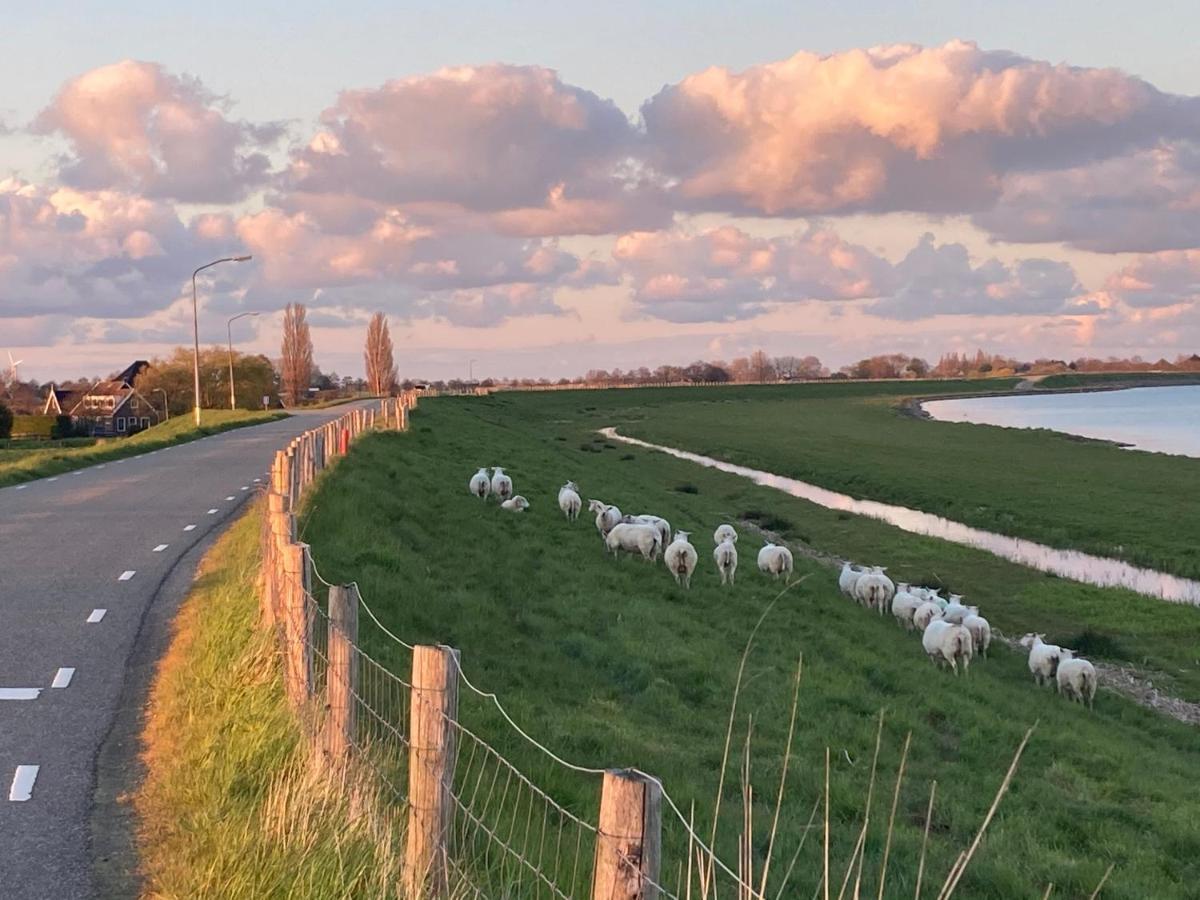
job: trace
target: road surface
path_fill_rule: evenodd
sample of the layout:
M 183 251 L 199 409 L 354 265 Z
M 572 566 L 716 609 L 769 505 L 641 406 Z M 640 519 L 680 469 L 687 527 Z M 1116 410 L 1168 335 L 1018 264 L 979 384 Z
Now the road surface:
M 118 765 L 136 754 L 136 706 L 158 650 L 147 650 L 147 633 L 158 628 L 158 645 L 204 548 L 264 483 L 272 454 L 300 432 L 345 413 L 349 407 L 341 406 L 214 435 L 197 441 L 0 490 L 0 896 L 8 900 L 83 900 L 97 895 L 96 857 L 119 822 L 92 821 L 101 748 L 118 718 L 125 720 L 128 734 L 117 744 Z M 115 751 L 105 746 L 105 768 Z

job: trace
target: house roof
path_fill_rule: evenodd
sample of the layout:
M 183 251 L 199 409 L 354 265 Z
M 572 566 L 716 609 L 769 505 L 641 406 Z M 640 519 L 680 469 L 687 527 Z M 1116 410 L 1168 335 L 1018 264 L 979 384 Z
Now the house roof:
M 69 413 L 72 408 L 79 402 L 83 395 L 80 391 L 72 389 L 60 389 L 52 387 L 48 394 L 45 409 L 49 411 L 50 405 L 50 398 L 53 397 L 57 403 L 59 410 L 63 413 Z
M 145 360 L 136 360 L 124 370 L 113 377 L 111 380 L 115 382 L 120 382 L 132 386 L 133 382 L 150 366 L 149 362 Z
M 98 383 L 86 392 L 86 396 L 122 396 L 134 390 L 129 383 L 121 380 L 112 380 Z

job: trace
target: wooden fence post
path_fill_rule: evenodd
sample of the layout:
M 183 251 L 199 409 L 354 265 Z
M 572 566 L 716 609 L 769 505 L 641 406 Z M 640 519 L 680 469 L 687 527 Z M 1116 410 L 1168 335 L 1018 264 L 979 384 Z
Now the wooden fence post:
M 459 654 L 455 648 L 434 646 L 418 646 L 413 649 L 413 663 L 410 708 L 409 803 L 406 854 L 404 864 L 404 896 L 410 900 L 445 897 L 448 889 L 447 842 L 451 830 L 453 801 L 451 796 L 457 733 L 451 723 L 456 722 Z
M 308 598 L 311 582 L 311 569 L 308 544 L 294 543 L 286 546 L 285 563 L 287 570 L 287 583 L 285 615 L 285 667 L 288 698 L 294 707 L 299 708 L 310 698 L 312 687 L 312 613 Z
M 627 771 L 609 771 L 604 774 L 596 843 L 592 900 L 657 900 L 659 893 L 661 853 L 661 788 L 658 783 L 642 775 Z
M 356 730 L 357 659 L 355 650 L 358 634 L 358 596 L 354 585 L 337 585 L 329 587 L 328 600 L 328 645 L 327 700 L 329 712 L 327 724 L 327 758 L 331 766 L 341 765 L 350 757 Z

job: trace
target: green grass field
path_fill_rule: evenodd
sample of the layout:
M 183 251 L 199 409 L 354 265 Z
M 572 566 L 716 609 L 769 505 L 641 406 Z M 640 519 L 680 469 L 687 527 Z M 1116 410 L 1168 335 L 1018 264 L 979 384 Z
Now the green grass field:
M 212 434 L 282 418 L 288 414 L 278 411 L 268 412 L 256 410 L 204 410 L 201 428 L 193 427 L 191 416 L 180 416 L 129 437 L 98 442 L 88 438 L 83 445 L 57 446 L 63 442 L 44 442 L 22 441 L 12 448 L 0 447 L 0 487 L 59 474 L 80 468 L 193 440 Z
M 1013 634 L 1036 628 L 1067 642 L 1085 636 L 1092 646 L 1162 674 L 1155 684 L 1192 698 L 1200 697 L 1198 612 L 1116 591 L 1063 582 L 963 548 L 822 508 L 742 480 L 660 455 L 605 443 L 594 429 L 613 423 L 652 440 L 669 435 L 692 450 L 714 450 L 716 429 L 707 420 L 727 413 L 737 418 L 721 441 L 746 446 L 739 461 L 759 466 L 786 457 L 893 489 L 897 472 L 919 471 L 915 464 L 886 463 L 903 456 L 878 446 L 897 433 L 927 450 L 938 442 L 910 430 L 941 426 L 896 416 L 881 396 L 902 397 L 913 385 L 817 385 L 809 418 L 858 431 L 857 443 L 840 453 L 799 426 L 794 457 L 780 438 L 767 447 L 749 444 L 756 430 L 786 426 L 795 388 L 506 394 L 424 401 L 409 433 L 372 435 L 321 482 L 301 526 L 323 576 L 357 583 L 372 606 L 406 641 L 445 642 L 461 649 L 464 669 L 477 685 L 496 691 L 522 726 L 566 758 L 587 766 L 635 765 L 661 778 L 685 811 L 695 802 L 697 821 L 708 829 L 739 656 L 756 621 L 780 589 L 756 572 L 751 518 L 806 548 L 890 565 L 890 574 L 920 583 L 937 580 L 977 601 L 994 626 Z M 763 854 L 784 749 L 793 668 L 805 659 L 791 779 L 777 843 L 776 878 L 795 848 L 821 786 L 826 747 L 832 755 L 833 858 L 839 880 L 861 820 L 878 712 L 886 711 L 878 790 L 866 844 L 863 895 L 874 896 L 884 828 L 904 734 L 913 734 L 888 876 L 888 896 L 911 896 L 930 781 L 939 781 L 928 865 L 937 883 L 969 843 L 1026 728 L 1039 722 L 1008 796 L 955 896 L 981 898 L 1039 897 L 1048 882 L 1057 896 L 1088 896 L 1110 862 L 1116 867 L 1104 898 L 1187 898 L 1200 878 L 1200 741 L 1195 730 L 1102 691 L 1093 714 L 1033 685 L 1021 656 L 994 646 L 991 658 L 957 681 L 925 660 L 918 638 L 844 600 L 837 594 L 835 572 L 797 555 L 797 574 L 812 577 L 780 598 L 762 628 L 749 661 L 736 732 L 734 768 L 752 715 L 755 853 Z M 677 589 L 663 568 L 606 556 L 587 514 L 568 526 L 554 504 L 558 486 L 572 478 L 587 496 L 616 501 L 626 512 L 654 512 L 691 531 L 701 562 L 690 593 Z M 461 718 L 575 811 L 594 816 L 596 780 L 560 769 L 515 735 L 481 699 L 461 698 Z M 533 507 L 521 516 L 481 504 L 465 491 L 478 465 L 505 465 Z M 723 520 L 737 521 L 743 534 L 738 586 L 719 588 L 711 560 L 711 532 Z M 810 897 L 819 875 L 820 841 L 809 841 L 783 897 Z M 721 854 L 732 863 L 742 809 L 735 773 L 726 781 Z M 367 627 L 363 645 L 382 662 L 404 672 L 409 654 Z M 1093 446 L 1033 435 L 1027 447 L 1064 456 Z M 680 830 L 665 812 L 668 870 L 680 863 Z M 1009 495 L 1031 489 L 1011 464 L 994 455 L 990 462 L 1010 475 Z M 1006 493 L 999 473 L 985 473 L 993 503 L 1017 506 Z M 1088 512 L 1087 495 L 1059 509 L 1059 527 Z M 1051 509 L 1020 523 L 1050 525 Z M 966 487 L 967 468 L 947 473 Z
M 178 617 L 170 649 L 161 664 L 152 690 L 143 742 L 146 777 L 133 799 L 138 816 L 140 869 L 146 898 L 277 898 L 281 900 L 325 900 L 336 897 L 382 897 L 399 879 L 397 847 L 403 834 L 395 824 L 371 814 L 372 804 L 360 801 L 352 818 L 344 792 L 327 790 L 324 780 L 314 776 L 297 724 L 286 704 L 273 636 L 257 626 L 256 585 L 260 503 L 225 534 L 206 557 L 197 580 Z

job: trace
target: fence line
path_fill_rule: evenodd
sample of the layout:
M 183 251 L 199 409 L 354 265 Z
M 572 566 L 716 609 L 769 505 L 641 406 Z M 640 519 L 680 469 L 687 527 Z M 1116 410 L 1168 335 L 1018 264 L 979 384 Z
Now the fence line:
M 371 431 L 407 430 L 417 392 L 382 400 L 377 408 L 359 408 L 301 435 L 274 456 L 261 538 L 263 558 L 260 604 L 262 625 L 277 634 L 287 697 L 317 758 L 339 784 L 366 786 L 387 805 L 386 820 L 407 823 L 401 893 L 407 899 L 451 897 L 523 897 L 606 900 L 677 900 L 681 896 L 760 900 L 760 893 L 714 855 L 655 777 L 637 770 L 600 769 L 576 765 L 561 758 L 519 726 L 495 694 L 476 687 L 463 672 L 457 650 L 444 646 L 415 646 L 400 639 L 380 622 L 355 584 L 330 584 L 315 568 L 309 546 L 297 539 L 296 517 L 305 496 L 321 473 L 349 451 L 354 440 Z M 557 802 L 488 741 L 458 720 L 458 685 L 491 702 L 515 733 L 563 768 L 598 780 L 598 821 L 591 822 Z M 686 883 L 669 890 L 662 879 L 662 798 L 685 831 L 675 847 L 691 871 L 694 858 L 707 870 L 698 891 Z M 407 680 L 362 650 L 357 631 L 361 609 L 387 637 L 411 653 L 411 675 Z M 329 589 L 325 605 L 313 591 L 314 578 Z M 729 880 L 719 893 L 715 881 L 727 875 Z

